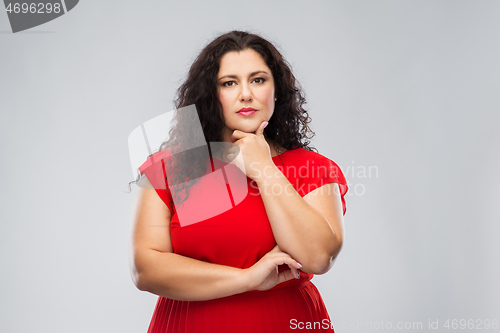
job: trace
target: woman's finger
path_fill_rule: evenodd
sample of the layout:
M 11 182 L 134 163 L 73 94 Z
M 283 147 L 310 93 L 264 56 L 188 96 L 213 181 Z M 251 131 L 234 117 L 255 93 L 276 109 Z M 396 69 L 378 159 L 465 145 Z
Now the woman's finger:
M 255 135 L 264 137 L 263 133 L 264 129 L 267 125 L 268 123 L 267 121 L 263 121 L 260 125 L 258 129 L 256 130 Z
M 278 279 L 278 284 L 284 282 L 291 280 L 295 278 L 296 278 L 291 270 L 286 270 L 288 271 L 284 271 L 280 273 L 279 272 Z
M 279 257 L 273 258 L 273 265 L 285 265 L 285 264 L 289 267 L 293 277 L 295 278 L 299 278 L 300 274 L 298 270 L 300 269 L 301 265 L 294 260 L 294 259 L 289 256 L 285 257 L 281 256 L 283 257 Z
M 237 141 L 249 135 L 250 134 L 239 130 L 234 130 L 231 135 L 231 141 L 233 144 Z

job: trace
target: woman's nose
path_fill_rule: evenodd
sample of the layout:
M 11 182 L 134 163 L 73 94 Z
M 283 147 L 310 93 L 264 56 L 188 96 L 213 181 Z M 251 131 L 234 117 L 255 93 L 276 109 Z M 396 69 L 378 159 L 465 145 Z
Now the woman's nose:
M 252 98 L 252 92 L 250 87 L 249 84 L 243 84 L 241 85 L 240 98 L 242 100 L 248 100 Z

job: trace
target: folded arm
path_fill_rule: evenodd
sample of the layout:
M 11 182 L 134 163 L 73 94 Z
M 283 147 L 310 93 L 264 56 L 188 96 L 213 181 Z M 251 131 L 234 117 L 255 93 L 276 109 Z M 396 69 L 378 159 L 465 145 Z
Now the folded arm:
M 273 171 L 262 172 L 260 177 L 256 179 L 276 241 L 281 250 L 287 253 L 303 265 L 302 271 L 314 274 L 324 274 L 331 268 L 342 247 L 344 236 L 344 227 L 340 191 L 337 183 L 328 183 L 312 191 L 303 197 L 298 193 L 289 181 L 275 165 L 267 167 Z
M 159 197 L 154 189 L 140 188 L 134 209 L 133 218 L 130 266 L 133 281 L 138 289 L 171 299 L 193 301 L 209 300 L 228 296 L 244 292 L 250 289 L 242 269 L 205 262 L 173 253 L 170 237 L 170 227 L 171 214 L 167 206 Z

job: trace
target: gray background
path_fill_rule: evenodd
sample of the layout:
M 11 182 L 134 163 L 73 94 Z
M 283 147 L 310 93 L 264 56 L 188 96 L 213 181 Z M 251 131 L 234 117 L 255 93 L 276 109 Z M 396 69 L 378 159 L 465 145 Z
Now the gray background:
M 12 34 L 5 11 L 0 14 L 0 147 L 2 183 L 0 223 L 0 332 L 146 332 L 158 296 L 136 290 L 130 276 L 128 259 L 131 211 L 136 189 L 126 194 L 132 176 L 127 147 L 127 135 L 144 121 L 171 110 L 174 93 L 200 49 L 216 35 L 234 29 L 251 30 L 275 42 L 289 62 L 306 92 L 315 135 L 314 147 L 340 165 L 351 185 L 346 201 L 346 244 L 335 266 L 325 275 L 313 277 L 339 333 L 373 331 L 380 325 L 422 321 L 425 332 L 429 321 L 439 320 L 440 331 L 447 319 L 498 319 L 500 311 L 499 220 L 498 208 L 500 180 L 499 140 L 500 14 L 500 1 L 253 1 L 237 3 L 233 1 L 190 2 L 86 0 L 62 17 L 22 33 Z M 372 175 L 361 172 L 372 165 Z

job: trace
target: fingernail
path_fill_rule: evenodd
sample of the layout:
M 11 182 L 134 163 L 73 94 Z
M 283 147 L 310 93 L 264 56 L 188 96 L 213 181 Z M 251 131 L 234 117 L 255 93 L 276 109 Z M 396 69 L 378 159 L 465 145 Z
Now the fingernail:
M 267 121 L 264 127 L 265 128 L 268 124 L 268 123 Z
M 297 264 L 300 266 L 298 267 L 302 267 L 302 265 L 301 264 L 297 262 Z

